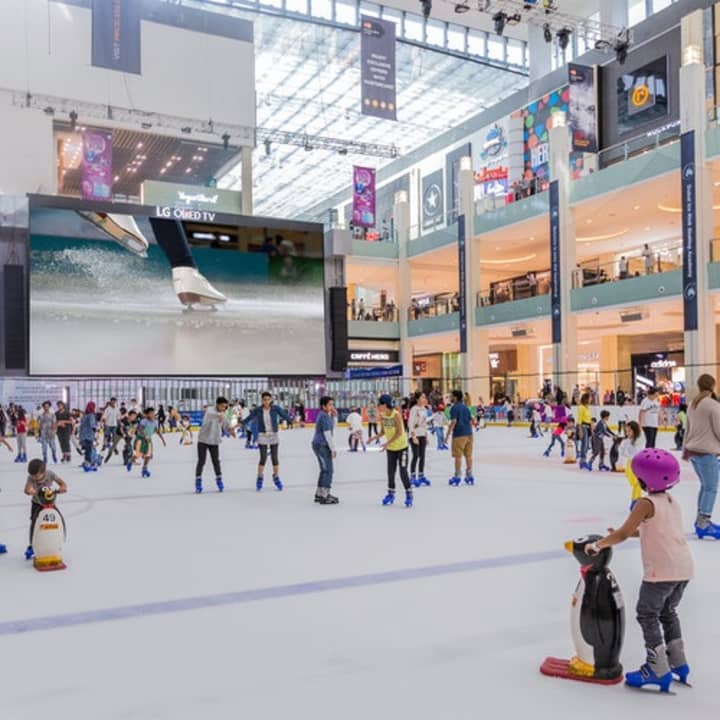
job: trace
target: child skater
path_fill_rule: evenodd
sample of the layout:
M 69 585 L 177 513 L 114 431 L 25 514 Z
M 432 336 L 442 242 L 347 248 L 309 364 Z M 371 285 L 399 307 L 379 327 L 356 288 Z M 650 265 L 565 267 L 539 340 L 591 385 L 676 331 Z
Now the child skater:
M 136 430 L 135 443 L 135 457 L 143 460 L 142 474 L 143 479 L 151 476 L 148 466 L 153 454 L 153 448 L 152 437 L 157 434 L 165 447 L 166 442 L 160 429 L 159 424 L 155 416 L 155 412 L 154 408 L 150 407 L 144 410 L 143 417 L 139 422 Z
M 351 412 L 347 416 L 346 420 L 349 430 L 349 435 L 348 439 L 350 452 L 357 452 L 360 445 L 365 453 L 366 447 L 363 437 L 362 417 L 359 408 L 351 408 Z
M 216 485 L 219 492 L 223 492 L 224 488 L 219 453 L 219 447 L 223 434 L 226 432 L 235 437 L 235 432 L 227 418 L 228 401 L 224 396 L 218 396 L 213 407 L 208 407 L 205 412 L 200 430 L 198 434 L 195 489 L 196 493 L 202 493 L 202 475 L 208 452 L 210 455 L 216 477 Z
M 57 485 L 57 493 L 64 493 L 68 490 L 66 483 L 52 471 L 46 469 L 46 463 L 40 459 L 33 459 L 28 464 L 27 470 L 28 474 L 24 490 L 25 494 L 31 496 L 31 509 L 29 533 L 29 544 L 25 552 L 25 558 L 29 560 L 34 556 L 32 542 L 36 520 L 43 506 L 43 502 L 40 496 L 40 492 L 46 489 L 54 489 Z
M 28 429 L 25 410 L 21 408 L 17 411 L 15 431 L 16 435 L 17 455 L 14 462 L 18 463 L 27 462 L 27 429 Z
M 188 446 L 193 444 L 193 440 L 191 428 L 191 421 L 189 415 L 183 415 L 180 422 L 181 434 L 179 443 L 182 445 Z
M 445 428 L 447 424 L 447 418 L 445 414 L 443 405 L 438 405 L 435 410 L 432 416 L 432 423 L 437 443 L 437 450 L 448 450 L 448 447 L 445 442 Z
M 567 426 L 565 432 L 565 464 L 575 464 L 577 461 L 576 430 L 575 421 L 573 417 L 567 417 Z
M 401 413 L 394 406 L 394 402 L 391 396 L 383 393 L 378 400 L 378 406 L 380 425 L 379 433 L 373 438 L 369 438 L 368 442 L 385 437 L 386 441 L 382 448 L 387 454 L 387 467 L 388 487 L 386 496 L 382 499 L 382 504 L 386 506 L 394 504 L 396 488 L 395 477 L 398 470 L 406 495 L 405 506 L 409 508 L 413 506 L 413 492 L 408 473 L 408 439 Z
M 273 403 L 273 398 L 270 392 L 266 391 L 261 394 L 261 406 L 256 408 L 251 412 L 250 420 L 256 422 L 260 454 L 256 482 L 256 490 L 261 491 L 263 486 L 264 478 L 264 471 L 269 451 L 271 456 L 273 479 L 273 483 L 278 491 L 283 491 L 283 485 L 279 476 L 279 444 L 278 427 L 280 418 L 290 425 L 292 420 L 284 409 Z
M 333 476 L 333 461 L 336 457 L 336 450 L 333 437 L 335 410 L 333 397 L 323 396 L 320 400 L 320 411 L 316 419 L 315 428 L 312 444 L 312 449 L 318 461 L 320 470 L 315 497 L 315 502 L 324 505 L 339 504 L 339 499 L 330 493 Z
M 541 420 L 542 420 L 540 411 L 539 407 L 536 403 L 531 410 L 530 437 L 535 438 L 542 437 L 543 434 L 541 426 Z
M 565 442 L 563 438 L 567 427 L 567 420 L 561 420 L 552 432 L 552 438 L 550 444 L 544 453 L 544 457 L 549 457 L 556 442 L 560 444 L 561 459 L 565 457 Z
M 600 420 L 595 423 L 592 432 L 592 453 L 590 459 L 587 463 L 581 464 L 581 468 L 584 467 L 587 471 L 592 471 L 595 459 L 599 456 L 599 471 L 610 471 L 610 467 L 605 464 L 606 451 L 605 450 L 605 438 L 608 437 L 613 439 L 617 436 L 608 428 L 608 420 L 610 416 L 610 412 L 604 409 L 600 415 Z
M 639 425 L 636 421 L 629 421 L 624 425 L 625 437 L 620 446 L 619 454 L 621 459 L 625 464 L 625 473 L 628 481 L 631 487 L 631 506 L 642 496 L 642 490 L 639 483 L 632 470 L 632 459 L 645 448 L 645 436 Z
M 639 537 L 644 571 L 637 607 L 637 618 L 642 630 L 646 648 L 647 660 L 638 671 L 626 673 L 626 684 L 633 687 L 657 684 L 662 692 L 668 692 L 671 682 L 675 679 L 686 684 L 690 670 L 685 654 L 677 608 L 693 575 L 693 561 L 685 535 L 680 504 L 667 492 L 680 481 L 680 468 L 677 459 L 667 451 L 649 448 L 640 452 L 632 459 L 631 468 L 645 494 L 635 504 L 623 526 L 602 539 L 586 546 L 586 554 L 593 554 L 633 537 Z
M 424 473 L 427 442 L 427 406 L 428 402 L 425 393 L 416 393 L 415 403 L 410 410 L 408 424 L 411 442 L 410 447 L 412 456 L 411 463 L 411 481 L 414 487 L 430 486 L 431 482 L 426 478 Z

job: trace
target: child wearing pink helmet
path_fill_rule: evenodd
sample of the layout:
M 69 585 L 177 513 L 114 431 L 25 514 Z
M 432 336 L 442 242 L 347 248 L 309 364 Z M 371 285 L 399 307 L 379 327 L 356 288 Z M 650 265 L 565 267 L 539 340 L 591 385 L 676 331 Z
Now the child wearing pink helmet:
M 680 505 L 667 491 L 680 481 L 680 467 L 676 458 L 668 452 L 649 447 L 632 458 L 632 470 L 646 495 L 637 500 L 623 526 L 617 530 L 610 529 L 610 534 L 598 541 L 587 545 L 585 551 L 590 555 L 622 542 L 631 537 L 639 537 L 644 571 L 637 607 L 637 619 L 643 632 L 647 653 L 647 661 L 639 670 L 626 674 L 626 684 L 635 687 L 658 685 L 661 691 L 667 692 L 674 678 L 685 684 L 690 671 L 685 655 L 677 607 L 693 574 L 693 561 L 683 528 L 683 520 Z

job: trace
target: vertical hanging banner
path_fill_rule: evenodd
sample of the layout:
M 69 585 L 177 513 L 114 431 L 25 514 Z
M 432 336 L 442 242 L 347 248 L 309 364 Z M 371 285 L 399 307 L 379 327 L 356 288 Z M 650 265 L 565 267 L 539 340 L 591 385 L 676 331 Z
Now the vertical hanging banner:
M 698 329 L 697 266 L 696 241 L 697 230 L 696 197 L 695 136 L 692 130 L 681 135 L 681 160 L 682 214 L 683 263 L 683 289 L 684 331 L 694 331 Z
M 356 227 L 373 228 L 376 226 L 376 200 L 375 169 L 356 166 L 353 169 L 353 199 L 352 222 Z
M 86 130 L 82 135 L 81 188 L 82 199 L 95 200 L 111 200 L 113 179 L 112 162 L 112 136 L 110 132 L 95 130 Z
M 362 15 L 361 20 L 361 93 L 363 114 L 396 121 L 396 66 L 395 49 L 396 27 L 394 22 Z
M 91 65 L 128 73 L 141 74 L 141 20 L 142 0 L 92 0 L 92 36 Z
M 569 63 L 568 68 L 569 93 L 568 110 L 568 124 L 571 130 L 571 151 L 576 152 L 598 153 L 597 91 L 596 72 L 595 66 L 587 66 Z
M 458 216 L 458 253 L 459 287 L 458 297 L 459 307 L 459 336 L 460 353 L 467 353 L 467 333 L 466 290 L 466 240 L 465 215 Z
M 561 280 L 560 234 L 559 199 L 559 189 L 558 180 L 550 182 L 549 193 L 550 231 L 551 288 L 551 311 L 552 333 L 552 344 L 558 344 L 562 342 Z

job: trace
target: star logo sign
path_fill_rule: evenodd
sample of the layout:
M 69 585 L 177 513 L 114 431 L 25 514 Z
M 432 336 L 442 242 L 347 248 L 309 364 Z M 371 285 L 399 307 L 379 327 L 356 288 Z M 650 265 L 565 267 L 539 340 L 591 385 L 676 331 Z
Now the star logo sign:
M 424 211 L 426 216 L 434 216 L 439 212 L 440 208 L 441 193 L 437 184 L 433 184 L 426 190 L 424 200 Z

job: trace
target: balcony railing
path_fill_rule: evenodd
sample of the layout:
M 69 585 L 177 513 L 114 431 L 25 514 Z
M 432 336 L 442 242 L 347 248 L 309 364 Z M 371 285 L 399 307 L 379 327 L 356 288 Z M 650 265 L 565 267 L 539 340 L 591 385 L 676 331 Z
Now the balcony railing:
M 459 293 L 446 293 L 429 298 L 415 299 L 412 300 L 411 306 L 408 310 L 408 320 L 417 320 L 451 314 L 459 311 Z
M 368 306 L 358 303 L 348 303 L 348 320 L 356 321 L 379 322 L 398 322 L 399 314 L 397 306 L 390 301 L 383 306 L 380 305 Z

